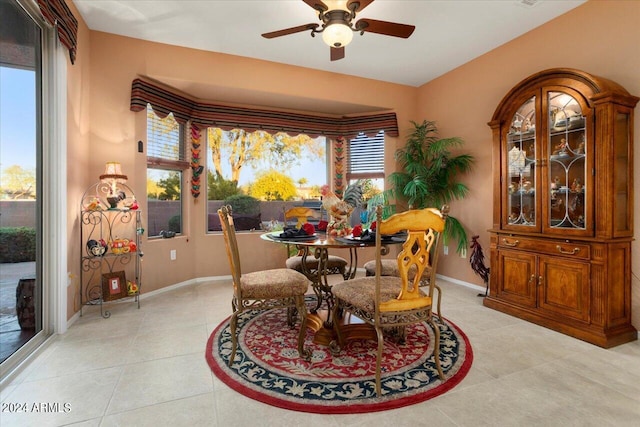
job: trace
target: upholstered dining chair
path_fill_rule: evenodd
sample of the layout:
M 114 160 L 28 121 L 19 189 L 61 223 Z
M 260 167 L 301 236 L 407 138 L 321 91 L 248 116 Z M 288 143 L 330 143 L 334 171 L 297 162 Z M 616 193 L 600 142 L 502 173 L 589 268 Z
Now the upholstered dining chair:
M 284 211 L 285 225 L 289 219 L 297 219 L 297 228 L 301 227 L 308 218 L 316 218 L 322 216 L 312 209 L 305 207 L 294 207 Z M 333 255 L 328 255 L 326 268 L 328 274 L 341 274 L 344 276 L 347 264 L 347 261 L 341 257 Z M 285 263 L 286 267 L 300 272 L 304 271 L 302 263 L 302 250 L 299 250 L 297 254 L 288 258 Z M 309 254 L 306 259 L 306 263 L 307 271 L 312 271 L 317 269 L 319 264 L 318 261 L 313 254 Z
M 300 357 L 306 360 L 310 360 L 311 354 L 309 350 L 304 348 L 304 341 L 306 334 L 307 310 L 304 299 L 309 283 L 307 277 L 297 271 L 285 268 L 272 269 L 242 274 L 239 252 L 231 206 L 223 206 L 218 211 L 223 231 L 226 249 L 231 271 L 234 291 L 232 301 L 232 315 L 230 323 L 230 329 L 232 337 L 232 348 L 228 364 L 232 366 L 237 349 L 237 328 L 239 315 L 246 310 L 268 310 L 276 308 L 287 308 L 287 322 L 290 327 L 294 328 L 297 314 L 301 321 L 297 346 Z
M 384 331 L 393 331 L 402 341 L 406 336 L 406 326 L 417 323 L 426 322 L 431 326 L 435 339 L 433 355 L 439 378 L 445 380 L 440 361 L 440 330 L 434 320 L 433 307 L 433 296 L 435 288 L 435 275 L 438 258 L 438 247 L 448 213 L 448 205 L 439 210 L 430 208 L 418 210 L 411 210 L 393 215 L 385 220 L 381 219 L 382 210 L 379 206 L 376 210 L 377 223 L 376 242 L 376 275 L 346 281 L 332 285 L 332 291 L 335 302 L 332 319 L 338 319 L 341 314 L 349 313 L 369 324 L 376 330 L 377 348 L 375 381 L 376 395 L 381 396 L 381 362 L 384 346 Z M 383 249 L 381 235 L 395 234 L 401 231 L 407 231 L 407 237 L 397 258 L 398 276 L 381 276 Z M 337 342 L 332 342 L 332 349 L 336 354 L 345 343 L 341 322 L 334 321 L 334 328 L 337 335 Z M 429 284 L 421 289 L 420 280 L 425 270 L 429 272 Z M 412 279 L 408 278 L 411 269 L 416 269 Z

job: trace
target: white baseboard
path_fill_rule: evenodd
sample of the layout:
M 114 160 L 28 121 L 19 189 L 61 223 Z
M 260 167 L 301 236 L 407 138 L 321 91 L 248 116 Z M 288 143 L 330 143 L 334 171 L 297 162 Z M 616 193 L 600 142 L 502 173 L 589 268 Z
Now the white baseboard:
M 181 288 L 201 283 L 215 281 L 228 281 L 232 279 L 232 275 L 227 275 L 223 276 L 215 276 L 203 277 L 191 279 L 168 286 L 149 292 L 140 294 L 141 301 L 147 298 L 167 292 L 169 292 Z M 481 292 L 485 292 L 485 288 L 474 284 L 438 274 L 437 277 L 440 279 L 445 280 L 451 283 L 471 288 Z M 80 317 L 80 313 L 78 310 L 67 322 L 67 328 L 70 328 Z M 122 300 L 114 303 L 127 303 L 131 300 Z M 358 268 L 358 272 L 364 272 L 364 268 Z
M 184 287 L 206 282 L 215 281 L 223 281 L 232 280 L 232 275 L 227 275 L 225 276 L 213 276 L 190 279 L 173 285 L 172 285 L 146 293 L 142 293 L 140 296 L 141 300 L 143 300 L 149 297 L 171 291 Z
M 232 279 L 231 274 L 226 276 L 214 276 L 191 279 L 159 289 L 145 293 L 140 293 L 140 299 L 141 301 L 147 298 L 184 287 L 206 282 L 215 281 L 223 281 Z M 67 322 L 67 329 L 80 318 L 80 311 L 77 311 Z M 109 304 L 123 304 L 130 303 L 131 299 L 123 299 L 119 301 L 109 302 Z

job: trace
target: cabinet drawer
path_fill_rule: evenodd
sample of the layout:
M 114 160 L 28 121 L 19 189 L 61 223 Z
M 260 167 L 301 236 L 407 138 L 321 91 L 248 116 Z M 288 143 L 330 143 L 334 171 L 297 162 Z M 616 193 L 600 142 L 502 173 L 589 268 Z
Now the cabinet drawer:
M 499 235 L 498 247 L 517 249 L 531 251 L 553 255 L 559 255 L 571 257 L 571 258 L 586 259 L 590 259 L 590 245 L 582 243 L 568 242 L 559 240 L 555 241 L 549 240 L 542 240 L 516 236 Z

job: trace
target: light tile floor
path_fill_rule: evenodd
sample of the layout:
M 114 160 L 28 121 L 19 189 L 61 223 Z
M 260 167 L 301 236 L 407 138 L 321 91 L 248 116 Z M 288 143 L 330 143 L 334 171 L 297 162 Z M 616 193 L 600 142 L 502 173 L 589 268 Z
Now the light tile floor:
M 206 339 L 215 327 L 230 314 L 230 281 L 212 281 L 144 298 L 140 311 L 131 303 L 110 305 L 113 317 L 103 320 L 97 312 L 87 313 L 63 335 L 58 337 L 11 383 L 0 392 L 2 407 L 0 422 L 1 427 L 20 426 L 264 426 L 423 426 L 640 426 L 640 341 L 605 350 L 484 307 L 475 290 L 443 281 L 443 314 L 466 332 L 474 352 L 474 362 L 469 374 L 457 387 L 443 395 L 423 403 L 395 410 L 368 414 L 346 415 L 307 414 L 280 409 L 246 398 L 227 387 L 212 374 L 204 358 Z M 68 404 L 69 412 L 8 413 L 9 404 Z

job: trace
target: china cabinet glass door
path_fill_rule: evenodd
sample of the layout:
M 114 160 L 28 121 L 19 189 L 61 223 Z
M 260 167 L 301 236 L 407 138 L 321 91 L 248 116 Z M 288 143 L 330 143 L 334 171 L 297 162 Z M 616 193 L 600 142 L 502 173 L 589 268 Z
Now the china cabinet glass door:
M 536 126 L 536 97 L 533 96 L 521 105 L 514 115 L 509 125 L 507 136 L 506 158 L 508 175 L 507 180 L 507 205 L 506 218 L 504 222 L 507 226 L 522 226 L 531 228 L 539 228 L 538 221 L 538 207 L 536 189 L 536 176 L 535 172 L 537 161 Z
M 577 233 L 587 229 L 588 213 L 585 209 L 588 179 L 587 168 L 588 145 L 587 140 L 587 119 L 583 114 L 583 109 L 576 98 L 567 93 L 559 91 L 547 91 L 546 96 L 546 103 L 549 119 L 546 138 L 548 158 L 548 165 L 546 177 L 546 188 L 548 192 L 548 215 L 544 225 L 549 231 Z

